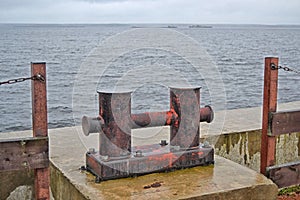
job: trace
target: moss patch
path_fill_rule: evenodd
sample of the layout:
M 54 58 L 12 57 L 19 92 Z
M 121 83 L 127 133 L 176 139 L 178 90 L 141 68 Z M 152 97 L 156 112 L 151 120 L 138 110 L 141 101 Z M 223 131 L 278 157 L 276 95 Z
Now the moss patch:
M 295 185 L 297 186 L 293 186 L 285 188 L 280 189 L 278 193 L 279 197 L 281 195 L 287 195 L 293 193 L 300 193 L 300 185 Z

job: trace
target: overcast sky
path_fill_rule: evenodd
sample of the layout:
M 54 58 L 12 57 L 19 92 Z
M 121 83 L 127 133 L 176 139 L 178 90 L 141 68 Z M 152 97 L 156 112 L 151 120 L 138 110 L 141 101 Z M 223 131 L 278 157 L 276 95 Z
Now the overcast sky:
M 216 23 L 255 24 L 300 24 L 300 0 L 0 0 L 0 23 L 201 23 L 205 24 Z

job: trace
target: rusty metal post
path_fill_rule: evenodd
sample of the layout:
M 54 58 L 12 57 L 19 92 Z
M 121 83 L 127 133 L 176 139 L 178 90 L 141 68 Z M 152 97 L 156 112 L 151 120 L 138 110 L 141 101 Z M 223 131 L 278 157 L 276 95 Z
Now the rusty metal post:
M 170 142 L 171 146 L 178 146 L 182 149 L 187 149 L 199 146 L 200 116 L 200 88 L 170 88 L 170 104 L 171 112 L 177 113 L 177 117 L 171 125 L 170 136 Z
M 277 106 L 277 100 L 278 78 L 278 70 L 272 69 L 271 65 L 272 63 L 278 66 L 278 58 L 270 57 L 265 58 L 264 82 L 263 105 L 262 124 L 262 128 L 261 149 L 261 159 L 260 172 L 266 176 L 266 167 L 271 166 L 275 164 L 276 141 L 276 136 L 269 136 L 270 114 L 272 112 L 276 112 Z
M 125 93 L 109 93 L 99 92 L 99 115 L 104 119 L 103 133 L 100 134 L 100 147 L 99 151 L 102 156 L 114 157 L 127 156 L 131 154 L 131 116 L 131 92 Z
M 31 75 L 34 76 L 38 74 L 44 77 L 45 81 L 41 82 L 42 81 L 32 81 L 32 112 L 33 134 L 34 137 L 48 137 L 47 109 L 47 104 L 46 81 L 46 63 L 31 63 Z M 35 175 L 35 199 L 40 200 L 46 200 L 50 199 L 50 195 L 49 188 L 50 178 L 49 167 L 45 168 L 35 169 L 34 173 Z

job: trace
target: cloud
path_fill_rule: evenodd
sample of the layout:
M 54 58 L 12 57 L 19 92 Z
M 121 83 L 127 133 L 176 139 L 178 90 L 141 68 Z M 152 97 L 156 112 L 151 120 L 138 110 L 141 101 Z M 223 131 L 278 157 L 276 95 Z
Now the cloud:
M 8 10 L 12 10 L 22 8 L 40 7 L 42 7 L 49 4 L 53 3 L 53 0 L 32 0 L 28 1 L 20 0 L 1 0 L 0 3 L 0 9 L 3 11 Z
M 300 13 L 297 8 L 300 8 L 300 0 L 295 0 L 284 1 L 264 0 L 257 1 L 255 0 L 212 0 L 208 1 L 204 0 L 63 0 L 59 1 L 51 0 L 33 0 L 29 1 L 19 0 L 0 0 L 0 22 L 14 22 L 57 23 L 264 23 L 277 24 L 279 23 L 300 24 Z

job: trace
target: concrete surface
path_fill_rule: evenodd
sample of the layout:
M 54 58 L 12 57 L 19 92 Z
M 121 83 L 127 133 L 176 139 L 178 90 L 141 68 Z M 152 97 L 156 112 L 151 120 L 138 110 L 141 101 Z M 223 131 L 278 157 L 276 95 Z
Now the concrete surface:
M 50 131 L 51 159 L 53 165 L 51 171 L 51 187 L 55 199 L 276 199 L 277 195 L 277 187 L 271 181 L 260 174 L 250 169 L 218 156 L 215 159 L 216 162 L 214 166 L 198 167 L 166 173 L 158 173 L 142 176 L 135 178 L 128 178 L 101 182 L 100 184 L 94 183 L 95 177 L 89 173 L 79 170 L 80 166 L 85 165 L 85 154 L 86 150 L 82 144 L 78 135 L 79 130 L 77 126 L 69 128 L 55 129 Z M 162 183 L 160 187 L 154 188 L 144 189 L 144 186 L 149 185 L 156 182 Z M 143 134 L 142 129 L 139 134 Z

